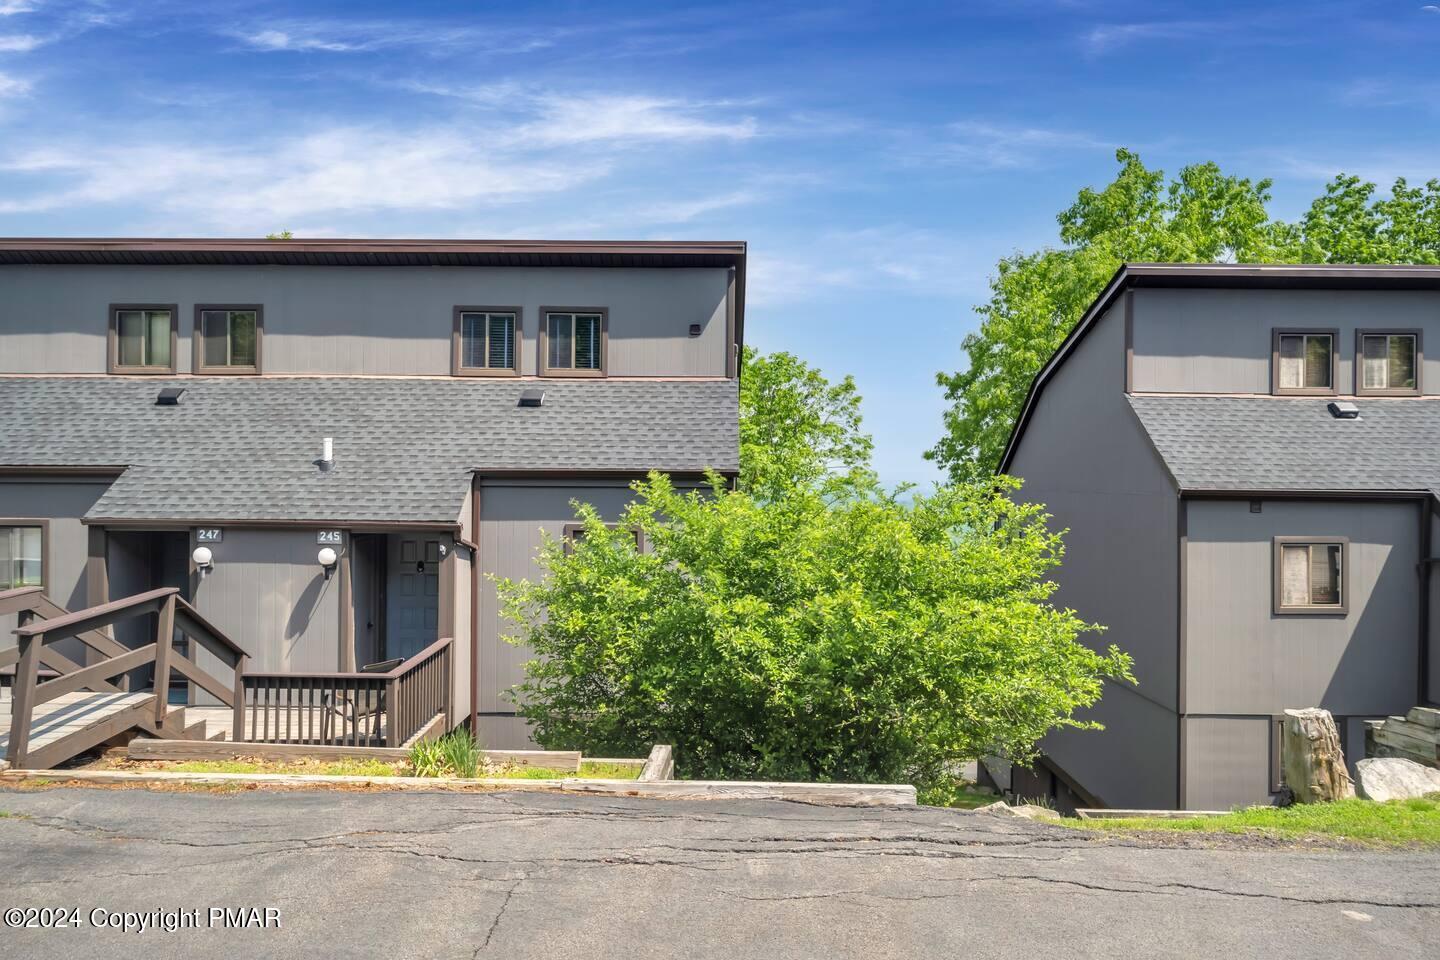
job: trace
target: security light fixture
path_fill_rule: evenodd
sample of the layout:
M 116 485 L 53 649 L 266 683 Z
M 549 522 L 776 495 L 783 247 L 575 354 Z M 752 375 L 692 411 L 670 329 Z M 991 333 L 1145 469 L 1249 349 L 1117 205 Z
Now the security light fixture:
M 693 323 L 689 325 L 689 336 L 693 338 L 701 336 L 702 330 L 701 324 L 697 323 Z
M 323 570 L 324 578 L 327 582 L 334 573 L 335 567 L 338 561 L 338 556 L 335 550 L 327 546 L 322 548 L 318 553 L 317 559 Z
M 192 560 L 202 579 L 213 569 L 213 554 L 210 548 L 203 546 L 197 546 L 192 553 Z
M 1360 412 L 1357 404 L 1349 401 L 1330 401 L 1327 406 L 1328 410 L 1335 419 L 1358 419 Z

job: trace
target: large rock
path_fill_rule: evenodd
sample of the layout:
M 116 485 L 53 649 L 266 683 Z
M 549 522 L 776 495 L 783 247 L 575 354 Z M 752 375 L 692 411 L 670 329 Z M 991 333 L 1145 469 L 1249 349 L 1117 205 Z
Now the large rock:
M 1361 795 L 1369 799 L 1380 802 L 1418 797 L 1431 793 L 1440 793 L 1440 771 L 1407 759 L 1393 758 L 1368 758 L 1357 762 L 1358 789 Z
M 1034 804 L 1024 804 L 1012 805 L 1000 801 L 975 809 L 979 813 L 985 813 L 995 816 L 1021 818 L 1033 820 L 1051 820 L 1058 821 L 1062 818 L 1057 811 Z
M 1326 802 L 1353 797 L 1354 791 L 1340 746 L 1338 733 L 1331 714 L 1319 707 L 1296 710 L 1288 709 L 1284 711 L 1282 756 L 1285 781 L 1297 803 Z

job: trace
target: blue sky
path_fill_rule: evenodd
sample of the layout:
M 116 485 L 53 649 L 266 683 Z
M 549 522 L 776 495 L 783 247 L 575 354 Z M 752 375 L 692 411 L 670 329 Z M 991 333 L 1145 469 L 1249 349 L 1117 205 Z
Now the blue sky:
M 752 244 L 748 340 L 762 350 L 790 349 L 835 375 L 852 372 L 859 380 L 883 478 L 928 484 L 938 476 L 920 455 L 939 435 L 942 400 L 933 373 L 961 365 L 960 345 L 997 257 L 1054 241 L 1054 217 L 1082 185 L 1107 182 L 1122 144 L 1164 169 L 1212 158 L 1234 173 L 1276 179 L 1274 213 L 1293 217 L 1340 169 L 1378 180 L 1440 176 L 1440 7 L 1416 2 L 1274 3 L 1057 2 L 613 4 L 67 2 L 0 0 L 0 235 L 256 235 L 287 226 L 301 236 L 374 236 L 746 239 Z

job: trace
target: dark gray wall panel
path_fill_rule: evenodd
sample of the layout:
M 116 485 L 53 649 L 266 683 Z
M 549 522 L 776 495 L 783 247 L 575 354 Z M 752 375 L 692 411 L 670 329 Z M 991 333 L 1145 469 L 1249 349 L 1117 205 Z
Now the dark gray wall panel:
M 50 520 L 47 553 L 49 568 L 44 572 L 46 592 L 54 601 L 73 611 L 87 607 L 86 564 L 89 552 L 87 528 L 78 519 L 97 501 L 111 481 L 56 477 L 52 478 L 0 478 L 0 517 L 46 519 Z M 15 647 L 15 616 L 0 615 L 0 648 Z M 81 645 L 76 641 L 66 641 L 56 647 L 71 658 L 83 657 Z
M 1408 502 L 1264 501 L 1261 513 L 1251 513 L 1248 500 L 1190 501 L 1187 558 L 1187 714 L 1276 714 L 1287 708 L 1321 706 L 1337 714 L 1403 714 L 1416 700 L 1419 632 L 1418 572 L 1420 515 L 1418 505 Z M 1274 536 L 1349 537 L 1349 613 L 1342 616 L 1275 616 L 1272 606 Z
M 108 304 L 122 302 L 179 303 L 179 371 L 190 371 L 195 303 L 264 303 L 263 365 L 266 373 L 449 375 L 451 368 L 452 308 L 457 305 L 523 306 L 522 373 L 536 373 L 540 307 L 609 307 L 609 374 L 620 376 L 725 375 L 727 270 L 718 268 L 624 269 L 468 267 L 66 266 L 0 266 L 0 372 L 51 373 L 105 373 Z M 690 324 L 700 324 L 701 336 L 689 337 Z
M 1184 721 L 1186 789 L 1185 809 L 1227 810 L 1234 806 L 1270 803 L 1270 766 L 1271 720 L 1267 717 L 1186 717 Z
M 196 588 L 196 604 L 202 614 L 249 653 L 251 671 L 329 672 L 339 670 L 339 581 L 336 576 L 326 581 L 316 558 L 319 550 L 314 530 L 249 530 L 226 527 L 223 542 L 211 545 L 215 568 Z
M 1105 730 L 1060 729 L 1046 736 L 1042 742 L 1043 751 L 1059 767 L 1107 807 L 1168 809 L 1176 807 L 1178 775 L 1178 720 L 1176 715 L 1119 684 L 1106 683 L 1104 696 L 1095 707 L 1077 714 L 1077 719 L 1098 721 Z
M 1277 327 L 1304 327 L 1339 330 L 1338 390 L 1343 394 L 1353 393 L 1355 334 L 1356 328 L 1421 328 L 1426 359 L 1421 384 L 1427 395 L 1440 394 L 1440 293 L 1428 291 L 1210 290 L 1195 289 L 1135 289 L 1133 382 L 1136 392 L 1270 393 L 1271 331 Z

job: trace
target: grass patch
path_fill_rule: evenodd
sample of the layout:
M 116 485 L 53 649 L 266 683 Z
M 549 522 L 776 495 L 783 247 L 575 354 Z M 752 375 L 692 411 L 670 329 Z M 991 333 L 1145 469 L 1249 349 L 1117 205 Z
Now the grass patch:
M 640 764 L 624 764 L 587 761 L 582 759 L 579 772 L 579 777 L 594 779 L 635 780 L 639 778 L 642 768 Z
M 974 784 L 956 777 L 928 786 L 917 789 L 917 804 L 928 806 L 961 809 L 973 809 L 993 803 L 1001 798 L 995 793 L 977 788 Z
M 1440 846 L 1440 794 L 1431 794 L 1424 798 L 1378 803 L 1360 798 L 1321 804 L 1299 804 L 1288 807 L 1249 807 L 1227 815 L 1179 820 L 1137 818 L 1126 819 L 1064 820 L 1067 826 L 1106 831 L 1153 831 L 1199 833 L 1258 834 L 1282 838 L 1326 837 L 1386 846 Z
M 168 762 L 161 768 L 168 772 L 247 774 L 295 774 L 345 776 L 395 776 L 407 773 L 402 763 L 371 759 L 367 760 L 353 759 L 326 760 L 302 759 L 286 761 L 270 761 L 255 759 L 232 759 L 228 760 L 203 760 Z

